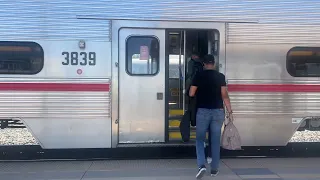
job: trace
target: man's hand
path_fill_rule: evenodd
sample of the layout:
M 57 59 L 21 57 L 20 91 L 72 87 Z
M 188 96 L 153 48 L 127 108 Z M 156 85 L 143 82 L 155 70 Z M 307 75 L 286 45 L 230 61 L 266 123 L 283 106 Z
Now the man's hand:
M 227 112 L 226 118 L 230 121 L 233 122 L 234 120 L 233 115 L 231 110 L 231 114 L 230 112 Z

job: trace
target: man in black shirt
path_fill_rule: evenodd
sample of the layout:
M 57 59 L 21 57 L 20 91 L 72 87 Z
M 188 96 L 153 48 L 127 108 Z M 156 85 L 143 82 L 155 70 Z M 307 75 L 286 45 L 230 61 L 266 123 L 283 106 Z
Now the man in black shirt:
M 193 81 L 189 92 L 189 96 L 194 97 L 196 93 L 197 99 L 197 105 L 196 128 L 196 144 L 197 162 L 199 169 L 197 176 L 198 179 L 202 178 L 206 171 L 205 162 L 204 142 L 206 138 L 206 132 L 210 126 L 211 138 L 211 153 L 212 157 L 211 168 L 211 175 L 216 176 L 219 172 L 218 170 L 220 158 L 220 143 L 221 129 L 225 118 L 224 105 L 225 103 L 228 113 L 231 114 L 232 112 L 231 107 L 226 85 L 225 76 L 215 70 L 215 61 L 213 55 L 206 55 L 203 61 L 205 70 L 201 72 L 196 75 Z

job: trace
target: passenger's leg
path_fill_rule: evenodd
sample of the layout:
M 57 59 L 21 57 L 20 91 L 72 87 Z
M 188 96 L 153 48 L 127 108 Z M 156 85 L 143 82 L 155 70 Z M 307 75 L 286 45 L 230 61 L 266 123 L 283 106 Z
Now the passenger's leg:
M 197 164 L 199 168 L 199 171 L 197 175 L 197 178 L 201 178 L 206 170 L 205 167 L 205 159 L 204 144 L 206 137 L 206 132 L 207 132 L 210 121 L 209 111 L 206 109 L 200 109 L 202 108 L 198 109 L 196 119 L 196 148 L 197 160 Z
M 209 124 L 208 133 L 208 139 L 207 154 L 207 162 L 210 164 L 212 161 L 212 159 L 211 156 L 212 158 L 211 151 L 212 153 L 211 148 L 211 128 L 209 127 L 211 127 Z
M 214 110 L 213 111 L 213 117 L 210 125 L 211 133 L 211 153 L 212 157 L 211 168 L 212 171 L 218 171 L 220 158 L 220 141 L 222 124 L 223 124 L 225 116 L 224 114 L 224 110 L 216 109 Z

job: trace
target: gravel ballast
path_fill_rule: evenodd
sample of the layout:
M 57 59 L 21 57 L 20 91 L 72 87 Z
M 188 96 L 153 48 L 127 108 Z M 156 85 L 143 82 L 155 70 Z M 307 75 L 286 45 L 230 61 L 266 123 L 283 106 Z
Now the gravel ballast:
M 34 137 L 32 135 L 26 128 L 20 129 L 12 129 L 9 128 L 5 129 L 0 129 L 0 145 L 36 145 L 38 144 Z M 319 142 L 320 140 L 320 131 L 297 131 L 291 139 L 290 142 Z

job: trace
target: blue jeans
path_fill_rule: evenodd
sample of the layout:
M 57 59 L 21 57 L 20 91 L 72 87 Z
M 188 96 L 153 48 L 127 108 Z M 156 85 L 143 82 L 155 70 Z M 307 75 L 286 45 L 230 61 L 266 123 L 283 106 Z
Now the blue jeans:
M 220 141 L 222 124 L 223 124 L 225 117 L 224 109 L 208 109 L 200 108 L 197 110 L 196 121 L 196 145 L 197 161 L 198 167 L 205 165 L 206 159 L 205 160 L 204 144 L 206 137 L 206 133 L 209 127 L 210 127 L 211 135 L 211 154 L 212 160 L 211 165 L 211 169 L 216 170 L 218 170 L 219 166 L 220 156 Z

